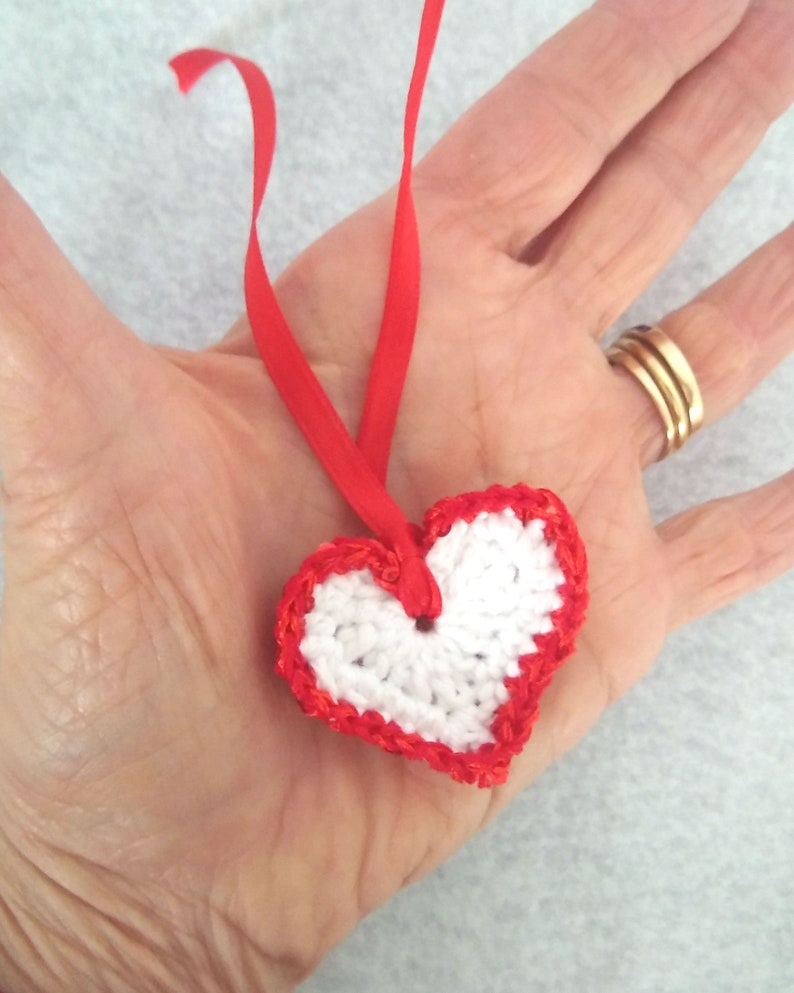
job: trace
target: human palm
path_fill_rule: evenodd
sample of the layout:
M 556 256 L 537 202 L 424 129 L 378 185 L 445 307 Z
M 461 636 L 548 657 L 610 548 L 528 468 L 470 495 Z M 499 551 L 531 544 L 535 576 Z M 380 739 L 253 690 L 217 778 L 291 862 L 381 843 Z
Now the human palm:
M 418 332 L 392 453 L 388 488 L 413 521 L 441 496 L 518 480 L 557 491 L 572 512 L 588 550 L 591 604 L 576 650 L 545 694 L 534 734 L 504 787 L 479 791 L 308 720 L 274 671 L 273 617 L 283 583 L 321 541 L 362 528 L 324 474 L 270 384 L 243 319 L 219 344 L 198 354 L 144 345 L 105 311 L 67 265 L 10 186 L 0 190 L 4 237 L 0 253 L 0 316 L 5 352 L 0 369 L 6 580 L 0 663 L 0 766 L 3 800 L 0 834 L 7 879 L 0 904 L 12 937 L 0 951 L 0 975 L 11 990 L 48 988 L 48 954 L 62 956 L 85 989 L 225 989 L 243 982 L 276 990 L 294 983 L 371 908 L 438 863 L 585 731 L 604 708 L 650 666 L 668 630 L 769 578 L 792 561 L 791 477 L 652 526 L 640 476 L 662 434 L 643 394 L 606 364 L 597 340 L 654 275 L 794 91 L 794 12 L 789 5 L 731 3 L 667 19 L 644 4 L 598 6 L 542 49 L 471 111 L 416 169 L 414 186 L 422 245 L 423 293 Z M 386 195 L 327 234 L 293 264 L 277 285 L 281 305 L 324 387 L 352 431 L 359 421 L 384 291 L 394 199 Z M 785 232 L 664 324 L 696 368 L 710 420 L 732 407 L 790 348 L 794 337 L 794 290 L 781 279 L 792 235 Z M 766 81 L 734 86 L 737 68 L 764 53 Z M 707 106 L 717 135 L 692 132 L 691 113 Z M 575 72 L 563 81 L 560 54 L 569 52 Z

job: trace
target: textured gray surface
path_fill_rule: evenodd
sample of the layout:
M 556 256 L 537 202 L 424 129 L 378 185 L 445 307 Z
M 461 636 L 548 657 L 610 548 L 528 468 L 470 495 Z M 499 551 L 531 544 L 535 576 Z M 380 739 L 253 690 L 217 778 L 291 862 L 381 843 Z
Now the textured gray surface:
M 305 985 L 306 993 L 431 993 L 562 993 L 787 991 L 794 983 L 794 575 L 675 635 L 649 677 L 613 708 L 589 737 L 450 863 L 372 916 Z M 196 347 L 214 340 L 241 310 L 240 278 L 249 198 L 249 120 L 239 84 L 230 71 L 221 71 L 189 102 L 178 97 L 165 60 L 183 48 L 201 44 L 229 47 L 267 67 L 278 98 L 282 134 L 263 227 L 267 255 L 276 271 L 322 230 L 394 181 L 399 167 L 400 121 L 420 1 L 376 5 L 358 0 L 136 0 L 2 0 L 0 7 L 0 166 L 29 199 L 68 254 L 111 308 L 149 340 Z M 625 318 L 627 322 L 655 317 L 683 302 L 784 225 L 793 213 L 794 114 L 789 113 L 770 133 L 761 150 L 704 218 L 677 258 Z M 690 444 L 685 453 L 647 475 L 652 506 L 660 518 L 695 501 L 753 486 L 788 468 L 794 451 L 794 365 L 790 359 L 742 408 Z M 420 146 L 427 147 L 465 106 L 547 35 L 585 5 L 574 0 L 450 0 L 423 111 Z

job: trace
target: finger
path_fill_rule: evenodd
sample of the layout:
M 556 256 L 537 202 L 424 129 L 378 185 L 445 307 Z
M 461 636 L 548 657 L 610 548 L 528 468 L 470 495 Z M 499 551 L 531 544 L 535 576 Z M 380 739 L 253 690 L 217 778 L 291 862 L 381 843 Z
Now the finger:
M 663 523 L 658 530 L 666 545 L 667 556 L 674 581 L 671 623 L 674 628 L 725 605 L 770 581 L 794 565 L 794 470 L 781 477 L 752 491 L 716 500 L 680 514 Z
M 794 99 L 794 4 L 773 1 L 754 4 L 737 30 L 716 52 L 681 81 L 653 114 L 636 129 L 585 193 L 557 223 L 523 253 L 523 260 L 552 269 L 573 300 L 587 301 L 587 319 L 594 334 L 601 335 L 652 280 L 677 251 L 697 219 L 758 145 L 766 130 Z
M 0 463 L 5 493 L 11 493 L 24 477 L 30 484 L 81 460 L 88 451 L 100 447 L 106 437 L 124 423 L 143 383 L 152 388 L 151 370 L 143 368 L 144 347 L 110 315 L 58 249 L 32 211 L 4 177 L 0 176 Z
M 708 55 L 732 33 L 746 11 L 748 0 L 726 0 L 717 4 L 683 0 L 659 3 L 654 0 L 601 0 L 534 52 L 462 117 L 422 163 L 417 175 L 454 202 L 455 209 L 476 219 L 479 229 L 485 224 L 498 246 L 513 255 L 563 212 L 593 178 L 608 155 L 684 74 Z
M 713 422 L 734 408 L 794 349 L 794 224 L 756 251 L 733 270 L 687 305 L 662 320 L 659 325 L 681 349 L 693 370 L 702 394 L 705 414 L 704 425 Z M 662 428 L 658 415 L 643 389 L 630 377 L 616 370 L 614 384 L 625 410 L 628 423 L 634 424 L 636 443 L 643 465 L 649 464 L 658 454 Z

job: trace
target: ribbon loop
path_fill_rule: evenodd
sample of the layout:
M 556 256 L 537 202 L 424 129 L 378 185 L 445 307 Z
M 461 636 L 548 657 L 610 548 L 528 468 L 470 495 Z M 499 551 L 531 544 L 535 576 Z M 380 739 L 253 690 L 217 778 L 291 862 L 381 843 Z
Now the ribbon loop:
M 211 49 L 190 50 L 170 60 L 181 91 L 185 94 L 211 67 L 228 60 L 238 71 L 246 87 L 252 111 L 254 136 L 253 203 L 244 279 L 246 306 L 254 341 L 271 378 L 291 414 L 334 484 L 374 535 L 397 554 L 402 569 L 397 594 L 410 617 L 436 617 L 440 611 L 440 592 L 416 544 L 413 527 L 383 485 L 394 426 L 415 331 L 419 289 L 419 245 L 410 187 L 411 159 L 419 102 L 442 11 L 444 0 L 428 0 L 425 6 L 416 61 L 406 111 L 404 159 L 397 204 L 389 283 L 383 320 L 365 404 L 361 448 L 352 438 L 297 344 L 279 304 L 264 262 L 256 226 L 267 184 L 275 146 L 276 114 L 272 90 L 265 74 L 251 61 Z

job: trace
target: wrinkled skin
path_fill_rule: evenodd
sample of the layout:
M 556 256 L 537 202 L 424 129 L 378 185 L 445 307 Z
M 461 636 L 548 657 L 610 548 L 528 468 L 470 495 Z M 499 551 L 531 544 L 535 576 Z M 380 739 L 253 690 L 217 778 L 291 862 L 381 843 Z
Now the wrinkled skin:
M 794 3 L 672 2 L 614 0 L 598 4 L 531 57 L 460 121 L 416 169 L 415 191 L 423 248 L 423 295 L 419 331 L 393 450 L 389 488 L 413 520 L 441 496 L 517 479 L 556 490 L 576 517 L 591 563 L 591 607 L 575 653 L 546 693 L 536 731 L 504 787 L 479 791 L 306 720 L 273 670 L 272 620 L 280 588 L 310 550 L 330 536 L 361 531 L 280 405 L 242 319 L 218 345 L 197 354 L 146 346 L 98 304 L 9 185 L 0 184 L 0 425 L 6 578 L 0 651 L 0 983 L 7 992 L 289 989 L 372 908 L 439 863 L 589 728 L 604 708 L 649 668 L 669 630 L 771 579 L 794 560 L 794 483 L 791 474 L 756 491 L 697 508 L 655 528 L 650 521 L 640 473 L 655 455 L 661 427 L 638 385 L 605 363 L 597 339 L 671 257 L 695 220 L 794 96 Z M 351 429 L 356 430 L 383 297 L 394 198 L 388 194 L 331 231 L 290 266 L 277 287 L 282 306 L 319 377 Z M 697 300 L 660 322 L 688 355 L 703 388 L 709 422 L 732 408 L 794 345 L 794 231 L 786 230 Z

